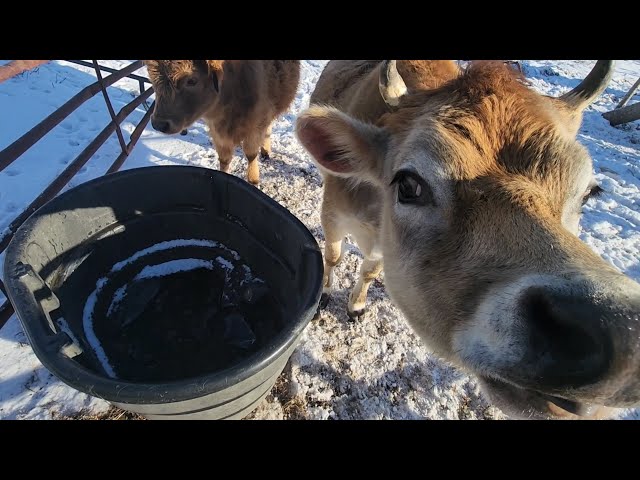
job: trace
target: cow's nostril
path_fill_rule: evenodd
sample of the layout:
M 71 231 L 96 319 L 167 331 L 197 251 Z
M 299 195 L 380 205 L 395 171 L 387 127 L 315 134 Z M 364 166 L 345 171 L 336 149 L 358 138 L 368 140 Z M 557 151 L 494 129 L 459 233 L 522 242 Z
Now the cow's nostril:
M 152 125 L 154 129 L 163 133 L 165 133 L 169 131 L 170 125 L 168 121 L 152 119 Z
M 544 382 L 556 386 L 577 386 L 597 381 L 606 371 L 612 357 L 611 339 L 606 330 L 601 308 L 582 298 L 561 294 L 544 287 L 536 287 L 528 290 L 521 300 L 522 312 L 527 321 L 532 350 L 537 352 L 546 365 Z

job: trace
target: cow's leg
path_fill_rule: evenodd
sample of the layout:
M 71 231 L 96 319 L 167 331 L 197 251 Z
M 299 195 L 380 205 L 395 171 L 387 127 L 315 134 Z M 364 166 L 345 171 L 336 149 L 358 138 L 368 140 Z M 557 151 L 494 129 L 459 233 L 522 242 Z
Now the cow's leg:
M 255 185 L 259 184 L 259 169 L 258 154 L 268 129 L 257 129 L 250 135 L 243 140 L 243 150 L 248 161 L 247 176 L 248 182 Z
M 334 269 L 339 264 L 343 257 L 344 247 L 344 238 L 346 234 L 339 226 L 339 224 L 323 205 L 321 216 L 321 223 L 325 238 L 324 264 L 323 283 L 323 292 L 320 303 L 320 308 L 325 308 L 329 301 L 330 295 L 333 289 L 334 279 Z
M 374 231 L 369 229 L 354 228 L 352 233 L 360 250 L 364 254 L 364 259 L 360 268 L 358 280 L 350 293 L 347 309 L 348 316 L 352 319 L 361 318 L 366 312 L 366 302 L 368 290 L 371 284 L 380 273 L 383 265 L 382 256 L 380 251 L 380 247 L 377 243 L 378 234 Z
M 215 149 L 218 155 L 221 171 L 227 173 L 229 172 L 235 146 L 232 141 L 225 137 L 221 136 L 215 132 L 211 125 L 209 125 L 209 132 Z
M 272 124 L 269 125 L 266 131 L 265 136 L 260 149 L 261 156 L 266 159 L 270 158 L 271 150 L 271 142 Z
M 356 284 L 350 294 L 347 312 L 349 317 L 353 319 L 359 318 L 366 313 L 366 300 L 369 287 L 382 270 L 383 265 L 382 258 L 365 258 L 361 266 L 359 277 Z

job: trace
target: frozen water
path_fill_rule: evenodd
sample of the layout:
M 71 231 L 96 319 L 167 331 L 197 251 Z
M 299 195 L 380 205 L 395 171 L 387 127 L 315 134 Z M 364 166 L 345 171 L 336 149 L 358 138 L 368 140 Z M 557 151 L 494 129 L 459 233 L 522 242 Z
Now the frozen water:
M 242 314 L 235 312 L 227 315 L 224 320 L 225 326 L 224 338 L 226 342 L 242 349 L 249 349 L 256 343 L 256 337 L 251 328 L 245 320 Z

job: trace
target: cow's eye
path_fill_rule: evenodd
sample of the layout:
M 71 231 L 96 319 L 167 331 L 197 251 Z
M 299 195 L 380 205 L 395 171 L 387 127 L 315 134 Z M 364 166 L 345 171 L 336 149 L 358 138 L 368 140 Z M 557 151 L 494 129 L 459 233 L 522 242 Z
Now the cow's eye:
M 198 78 L 196 77 L 191 77 L 187 79 L 186 84 L 188 87 L 192 87 L 198 84 Z
M 395 175 L 391 185 L 397 184 L 397 197 L 399 202 L 403 204 L 411 204 L 423 206 L 426 205 L 435 205 L 435 202 L 432 191 L 428 184 L 418 175 L 414 172 L 410 170 L 400 170 Z

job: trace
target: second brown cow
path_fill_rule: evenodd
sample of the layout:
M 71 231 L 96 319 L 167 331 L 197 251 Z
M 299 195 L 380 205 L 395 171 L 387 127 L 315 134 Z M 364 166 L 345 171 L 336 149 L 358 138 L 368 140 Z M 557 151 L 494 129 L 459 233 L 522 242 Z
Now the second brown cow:
M 287 110 L 295 97 L 300 74 L 300 62 L 296 60 L 145 60 L 147 69 L 156 94 L 156 105 L 151 120 L 153 128 L 167 134 L 175 134 L 202 118 L 206 123 L 223 172 L 229 172 L 235 146 L 241 145 L 248 161 L 247 180 L 254 185 L 259 183 L 258 152 L 267 158 L 270 153 L 271 125 L 275 118 Z

